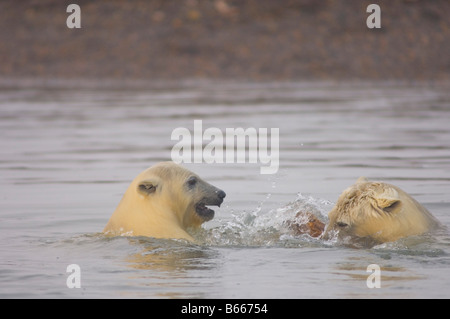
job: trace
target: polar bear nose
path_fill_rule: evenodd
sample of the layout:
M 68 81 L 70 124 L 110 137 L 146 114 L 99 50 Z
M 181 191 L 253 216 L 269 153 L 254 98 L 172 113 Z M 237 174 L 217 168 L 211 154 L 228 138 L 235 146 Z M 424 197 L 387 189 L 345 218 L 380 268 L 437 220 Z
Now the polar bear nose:
M 225 192 L 221 190 L 217 190 L 216 193 L 219 198 L 222 199 L 226 197 L 226 193 Z

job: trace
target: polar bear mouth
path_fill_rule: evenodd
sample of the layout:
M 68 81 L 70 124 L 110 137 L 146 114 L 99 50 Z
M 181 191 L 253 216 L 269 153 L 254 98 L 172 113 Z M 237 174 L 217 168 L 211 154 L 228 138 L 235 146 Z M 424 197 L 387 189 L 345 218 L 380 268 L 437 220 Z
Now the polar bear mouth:
M 208 221 L 214 218 L 215 211 L 206 206 L 208 205 L 207 204 L 203 202 L 202 202 L 195 204 L 195 210 L 196 212 L 203 220 Z

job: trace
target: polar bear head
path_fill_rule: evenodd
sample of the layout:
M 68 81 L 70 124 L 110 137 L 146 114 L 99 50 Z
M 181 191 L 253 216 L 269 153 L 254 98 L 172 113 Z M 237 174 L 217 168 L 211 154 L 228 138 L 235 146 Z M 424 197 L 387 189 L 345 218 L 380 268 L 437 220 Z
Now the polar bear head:
M 322 237 L 327 240 L 336 236 L 348 242 L 371 246 L 378 243 L 393 241 L 403 237 L 421 234 L 431 229 L 437 222 L 429 212 L 409 195 L 396 186 L 381 182 L 371 182 L 364 178 L 359 178 L 355 184 L 343 191 L 334 207 L 329 213 L 329 222 Z
M 203 223 L 212 219 L 215 213 L 209 206 L 220 206 L 226 196 L 225 192 L 208 183 L 192 172 L 172 162 L 161 162 L 149 168 L 138 175 L 128 188 L 103 232 L 118 234 L 129 233 L 134 236 L 147 236 L 161 238 L 179 238 L 192 239 L 186 230 L 191 227 L 198 227 Z

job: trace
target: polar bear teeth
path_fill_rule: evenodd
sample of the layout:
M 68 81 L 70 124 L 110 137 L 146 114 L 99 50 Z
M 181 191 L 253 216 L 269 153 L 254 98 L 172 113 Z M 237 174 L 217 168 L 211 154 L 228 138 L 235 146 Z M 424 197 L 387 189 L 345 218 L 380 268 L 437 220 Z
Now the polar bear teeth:
M 214 216 L 214 210 L 211 209 L 207 207 L 205 203 L 198 203 L 196 206 L 196 212 L 203 218 L 207 220 L 209 220 L 213 218 Z

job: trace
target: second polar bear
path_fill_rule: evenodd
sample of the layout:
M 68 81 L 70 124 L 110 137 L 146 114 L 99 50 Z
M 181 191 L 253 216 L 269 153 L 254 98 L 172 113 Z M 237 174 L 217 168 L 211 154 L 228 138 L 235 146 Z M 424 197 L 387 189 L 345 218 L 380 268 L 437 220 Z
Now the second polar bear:
M 404 191 L 393 185 L 382 182 L 372 182 L 361 176 L 355 184 L 343 191 L 334 207 L 329 213 L 329 222 L 322 237 L 327 240 L 337 235 L 341 239 L 349 238 L 351 243 L 359 243 L 365 246 L 394 241 L 404 237 L 423 234 L 439 226 L 439 222 L 433 217 L 431 213 Z

